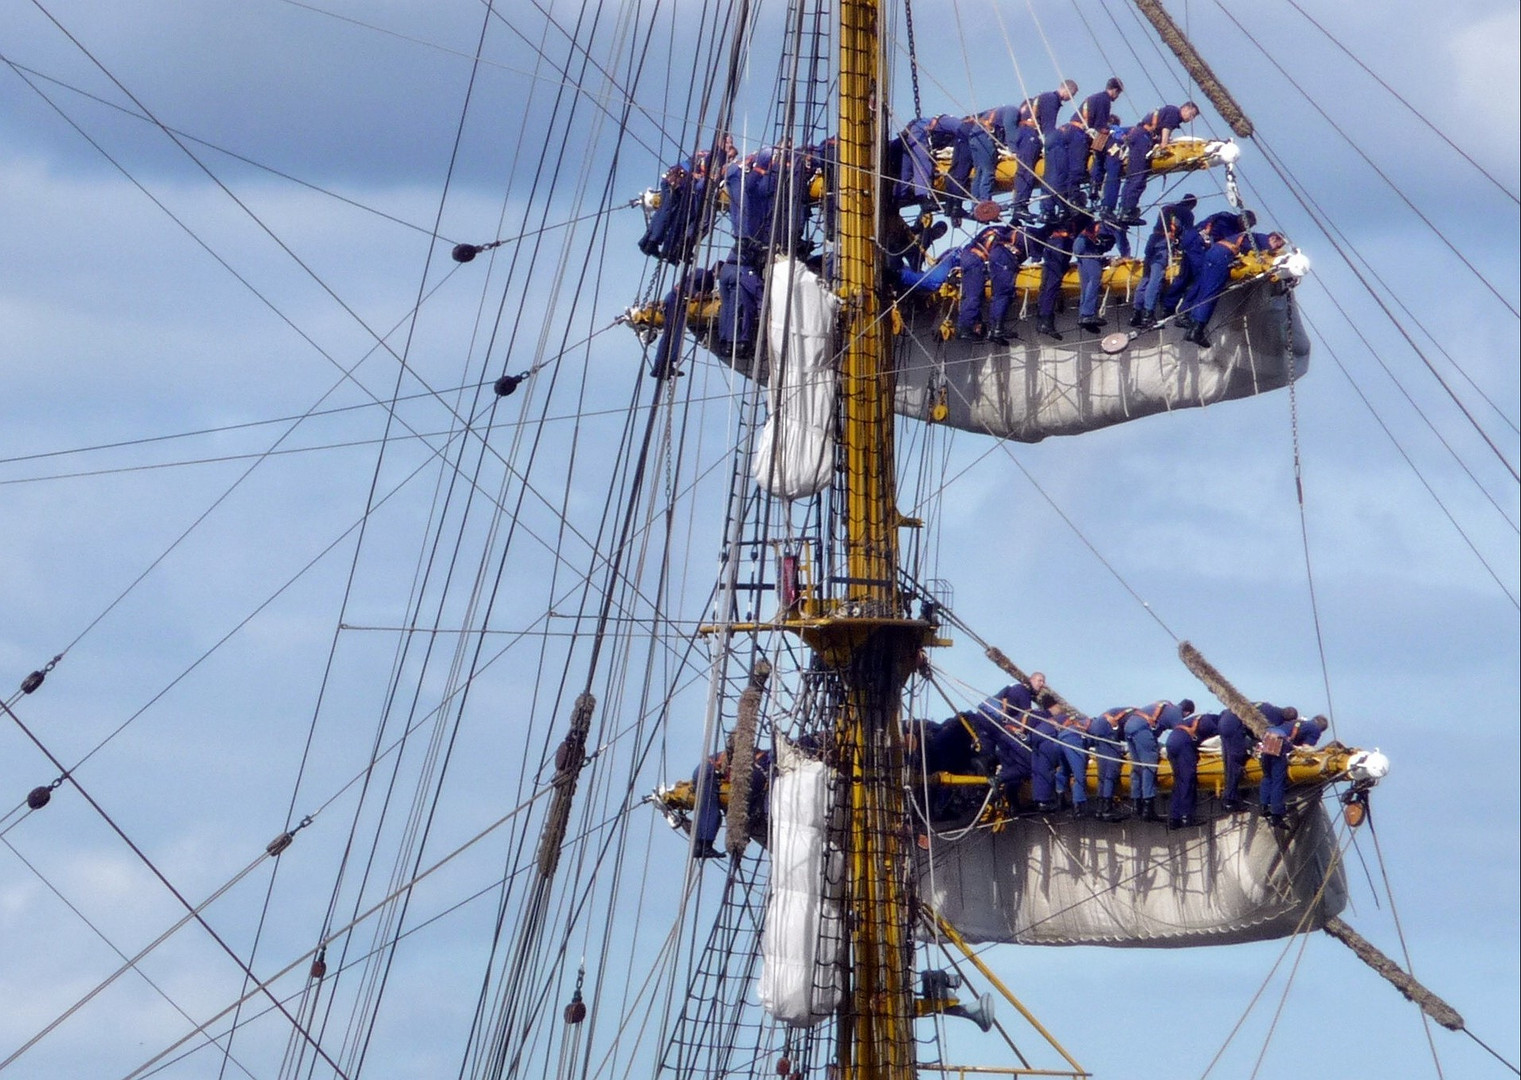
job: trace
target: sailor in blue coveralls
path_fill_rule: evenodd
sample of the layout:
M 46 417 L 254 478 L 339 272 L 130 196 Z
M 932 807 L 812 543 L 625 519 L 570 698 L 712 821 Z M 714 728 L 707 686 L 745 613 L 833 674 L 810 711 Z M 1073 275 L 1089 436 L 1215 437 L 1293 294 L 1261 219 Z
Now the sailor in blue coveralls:
M 995 113 L 991 110 L 965 118 L 967 126 L 966 142 L 972 170 L 971 195 L 978 203 L 990 200 L 993 194 L 998 158 L 995 137 Z
M 1058 794 L 1068 792 L 1074 816 L 1084 816 L 1088 801 L 1087 782 L 1090 742 L 1087 732 L 1094 721 L 1059 703 L 1051 706 L 1052 721 L 1057 726 L 1061 757 L 1056 769 L 1056 786 Z
M 995 797 L 1006 797 L 1011 812 L 1019 812 L 1019 786 L 1033 775 L 1033 761 L 1028 732 L 1036 718 L 1035 698 L 1044 688 L 1044 677 L 1037 673 L 1031 676 L 1031 686 L 1013 682 L 979 705 L 978 713 L 998 733 L 992 737 L 998 762 L 998 770 L 995 777 Z
M 1052 162 L 1053 153 L 1060 159 L 1060 167 L 1055 173 L 1065 173 L 1066 133 L 1059 130 L 1059 114 L 1063 104 L 1072 100 L 1078 89 L 1077 82 L 1068 78 L 1058 88 L 1038 95 L 1030 101 L 1030 112 L 1041 140 L 1042 152 L 1046 160 L 1043 172 L 1043 185 L 1050 191 L 1055 192 L 1054 186 L 1062 177 L 1053 173 Z M 1055 200 L 1048 200 L 1047 217 L 1061 212 Z
M 1279 233 L 1264 234 L 1243 232 L 1214 242 L 1207 251 L 1199 278 L 1190 294 L 1196 297 L 1189 306 L 1187 313 L 1190 323 L 1186 339 L 1202 348 L 1210 348 L 1211 342 L 1207 335 L 1207 326 L 1220 296 L 1230 282 L 1231 268 L 1239 255 L 1248 250 L 1256 250 L 1275 255 L 1283 250 L 1287 240 Z
M 721 808 L 719 794 L 720 779 L 727 773 L 727 754 L 723 750 L 703 761 L 694 772 L 694 857 L 700 859 L 715 859 L 724 857 L 714 846 L 721 819 Z
M 1295 746 L 1314 746 L 1328 725 L 1325 716 L 1317 716 L 1310 720 L 1297 717 L 1295 719 L 1284 718 L 1268 727 L 1260 752 L 1264 776 L 1260 794 L 1261 811 L 1274 828 L 1286 828 L 1286 792 L 1290 749 Z M 1269 751 L 1276 742 L 1277 752 Z
M 1172 789 L 1169 808 L 1169 828 L 1182 828 L 1196 825 L 1198 747 L 1203 740 L 1218 734 L 1218 714 L 1197 714 L 1174 726 L 1166 735 L 1165 745 L 1172 772 Z
M 1087 728 L 1087 732 L 1090 749 L 1097 762 L 1098 797 L 1105 804 L 1098 816 L 1100 820 L 1115 822 L 1123 820 L 1126 813 L 1118 791 L 1125 749 L 1123 734 L 1125 722 L 1134 710 L 1129 707 L 1119 707 L 1090 718 Z
M 1011 226 L 991 226 L 980 231 L 971 243 L 964 246 L 956 257 L 962 273 L 961 293 L 956 336 L 962 340 L 978 340 L 984 337 L 997 344 L 1010 344 L 1011 336 L 1004 331 L 1002 325 L 1014 298 L 1018 265 L 1023 259 L 1023 237 Z M 991 282 L 987 321 L 979 328 L 985 286 Z
M 1246 810 L 1247 804 L 1240 797 L 1240 789 L 1245 763 L 1249 755 L 1251 735 L 1243 722 L 1234 711 L 1226 709 L 1218 715 L 1217 727 L 1220 740 L 1224 777 L 1222 807 L 1228 811 Z
M 1184 231 L 1193 229 L 1193 211 L 1198 199 L 1190 193 L 1183 196 L 1178 202 L 1164 206 L 1148 239 L 1143 253 L 1144 271 L 1134 302 L 1134 310 L 1130 323 L 1132 327 L 1145 329 L 1155 325 L 1160 316 L 1158 308 L 1161 303 L 1167 270 L 1171 263 L 1173 253 L 1179 249 Z
M 1190 328 L 1189 308 L 1197 300 L 1197 283 L 1209 245 L 1216 240 L 1251 228 L 1257 222 L 1254 211 L 1220 211 L 1207 217 L 1193 228 L 1184 227 L 1180 241 L 1181 261 L 1178 275 L 1167 287 L 1163 296 L 1163 307 L 1168 314 L 1181 310 L 1180 326 L 1185 329 Z
M 1112 105 L 1123 92 L 1123 85 L 1119 77 L 1110 77 L 1104 90 L 1088 96 L 1079 108 L 1078 113 L 1088 137 L 1083 160 L 1086 160 L 1086 150 L 1092 150 L 1094 155 L 1089 177 L 1089 181 L 1092 198 L 1096 201 L 1100 196 L 1107 155 L 1104 150 L 1094 147 L 1093 142 L 1101 133 L 1108 132 L 1112 123 Z
M 1043 262 L 1037 308 L 1038 313 L 1037 328 L 1039 333 L 1056 340 L 1062 340 L 1063 335 L 1055 328 L 1054 317 L 1061 291 L 1064 275 L 1070 266 L 1075 236 L 1084 224 L 1064 217 L 1032 237 L 1033 254 L 1038 254 Z
M 1082 330 L 1096 332 L 1108 322 L 1098 315 L 1103 270 L 1107 262 L 1107 256 L 1115 242 L 1114 233 L 1096 219 L 1085 216 L 1079 223 L 1086 222 L 1075 238 L 1073 244 L 1073 254 L 1078 266 L 1080 288 L 1079 325 Z
M 1130 794 L 1138 819 L 1151 821 L 1159 820 L 1154 804 L 1156 792 L 1157 770 L 1160 760 L 1160 737 L 1193 713 L 1194 703 L 1188 698 L 1176 703 L 1164 700 L 1133 710 L 1125 722 L 1124 733 L 1131 763 Z
M 1124 182 L 1119 195 L 1118 219 L 1124 224 L 1141 224 L 1142 220 L 1139 216 L 1139 204 L 1149 180 L 1151 168 L 1150 155 L 1153 149 L 1169 145 L 1172 131 L 1183 124 L 1190 122 L 1198 115 L 1199 110 L 1193 102 L 1185 102 L 1182 106 L 1165 105 L 1155 110 L 1129 129 L 1123 142 L 1125 159 Z M 1108 201 L 1106 192 L 1105 213 L 1114 211 L 1114 204 Z

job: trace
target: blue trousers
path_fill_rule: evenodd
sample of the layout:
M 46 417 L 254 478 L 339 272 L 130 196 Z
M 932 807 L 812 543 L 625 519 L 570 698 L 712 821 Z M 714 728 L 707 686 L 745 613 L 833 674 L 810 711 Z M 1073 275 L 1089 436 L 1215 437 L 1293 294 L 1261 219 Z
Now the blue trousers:
M 1073 251 L 1078 267 L 1080 286 L 1080 299 L 1079 318 L 1096 318 L 1101 287 L 1104 256 L 1097 248 L 1097 244 L 1085 235 L 1079 235 L 1074 242 Z
M 996 147 L 991 133 L 979 126 L 967 137 L 967 146 L 972 169 L 971 196 L 978 201 L 985 201 L 991 198 L 996 177 L 997 157 Z
M 1206 325 L 1210 319 L 1219 297 L 1230 282 L 1230 269 L 1236 255 L 1230 248 L 1216 243 L 1210 247 L 1203 260 L 1203 267 L 1196 285 L 1196 298 L 1192 305 L 1191 316 L 1198 325 Z
M 1245 763 L 1248 756 L 1249 734 L 1242 721 L 1232 712 L 1228 710 L 1219 713 L 1218 726 L 1223 758 L 1224 778 L 1223 798 L 1227 800 L 1238 800 Z
M 1028 207 L 1035 180 L 1035 165 L 1041 154 L 1041 138 L 1034 129 L 1021 124 L 1014 133 L 1011 148 L 1018 163 L 1015 180 L 1013 209 L 1017 212 L 1022 212 Z
M 1135 306 L 1142 311 L 1154 311 L 1160 302 L 1170 260 L 1168 245 L 1165 235 L 1153 234 L 1146 246 L 1144 258 L 1144 273 L 1142 281 L 1138 288 Z
M 1031 779 L 1033 799 L 1038 802 L 1050 802 L 1056 799 L 1058 792 L 1056 777 L 1063 758 L 1063 749 L 1059 741 L 1059 729 L 1046 721 L 1036 725 L 1032 740 L 1033 774 Z
M 1088 731 L 1097 759 L 1098 797 L 1107 799 L 1116 796 L 1121 773 L 1123 748 L 1117 744 L 1122 734 L 1108 721 L 1095 717 L 1090 724 Z
M 720 307 L 717 332 L 718 339 L 725 345 L 746 347 L 754 344 L 759 316 L 763 282 L 759 274 L 747 266 L 732 262 L 721 263 L 717 275 L 720 297 Z
M 1045 163 L 1042 180 L 1051 197 L 1047 204 L 1049 213 L 1060 213 L 1070 198 L 1070 142 L 1068 135 L 1070 128 L 1063 126 L 1045 138 L 1043 147 Z
M 1063 278 L 1070 265 L 1072 244 L 1072 239 L 1053 238 L 1048 240 L 1042 256 L 1042 273 L 1038 301 L 1038 313 L 1042 319 L 1054 317 L 1057 301 L 1061 291 Z
M 1155 732 L 1142 718 L 1133 716 L 1126 720 L 1124 733 L 1128 748 L 1131 765 L 1130 794 L 1133 800 L 1152 799 L 1156 794 L 1157 767 L 1160 760 L 1160 749 Z
M 1120 213 L 1126 217 L 1136 213 L 1150 177 L 1151 167 L 1147 156 L 1152 148 L 1152 141 L 1149 133 L 1137 126 L 1126 135 L 1124 140 L 1128 151 L 1128 158 L 1125 168 L 1123 185 L 1119 197 Z
M 1169 820 L 1174 823 L 1193 816 L 1196 810 L 1198 749 L 1191 736 L 1181 730 L 1174 729 L 1168 733 L 1166 745 L 1173 776 L 1173 786 L 1170 801 Z
M 1265 755 L 1261 758 L 1264 776 L 1260 792 L 1260 803 L 1271 814 L 1282 815 L 1286 812 L 1286 796 L 1288 765 L 1288 755 L 1286 747 L 1283 753 L 1273 756 Z
M 1100 186 L 1099 176 L 1102 175 L 1102 186 L 1101 207 L 1106 213 L 1114 211 L 1118 200 L 1124 164 L 1119 153 L 1108 150 L 1100 156 L 1102 162 L 1096 161 L 1093 168 L 1095 189 Z
M 1074 808 L 1087 802 L 1087 777 L 1089 757 L 1087 752 L 1088 740 L 1081 731 L 1073 728 L 1063 728 L 1059 737 L 1062 758 L 1058 767 L 1058 786 L 1070 790 Z

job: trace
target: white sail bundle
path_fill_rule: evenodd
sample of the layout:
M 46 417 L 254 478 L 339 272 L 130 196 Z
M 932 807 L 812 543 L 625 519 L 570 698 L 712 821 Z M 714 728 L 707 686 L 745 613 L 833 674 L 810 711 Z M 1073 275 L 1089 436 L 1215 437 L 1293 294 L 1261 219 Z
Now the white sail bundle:
M 838 958 L 843 940 L 842 893 L 844 882 L 844 858 L 828 837 L 833 803 L 831 770 L 824 764 L 783 748 L 771 792 L 770 821 L 771 884 L 762 936 L 762 964 L 758 995 L 763 1006 L 777 1021 L 794 1026 L 812 1026 L 830 1017 L 840 1000 L 843 985 Z
M 766 288 L 769 413 L 753 454 L 753 474 L 758 484 L 777 497 L 792 500 L 816 494 L 828 485 L 833 475 L 835 407 L 838 382 L 833 362 L 833 331 L 840 302 L 821 278 L 795 259 L 781 256 L 772 265 Z
M 1261 819 L 1243 813 L 1217 819 L 1204 829 L 1166 830 L 1154 824 L 1024 820 L 999 833 L 981 829 L 957 841 L 938 841 L 920 866 L 920 894 L 969 941 L 1039 944 L 1175 947 L 1237 943 L 1275 938 L 1319 928 L 1346 905 L 1346 884 L 1328 815 L 1317 802 L 1294 814 L 1295 828 L 1288 842 Z
M 899 352 L 896 411 L 927 420 L 941 395 L 948 412 L 943 422 L 962 430 L 1033 443 L 1050 436 L 1078 434 L 1161 412 L 1207 405 L 1282 388 L 1308 370 L 1309 340 L 1290 297 L 1269 281 L 1259 280 L 1229 291 L 1220 298 L 1209 332 L 1213 347 L 1205 351 L 1182 339 L 1182 332 L 1172 327 L 1141 334 L 1117 355 L 1103 352 L 1097 336 L 1081 332 L 1067 320 L 1062 321 L 1063 341 L 1038 337 L 1028 323 L 1020 322 L 1021 339 L 1009 347 L 994 347 L 982 342 L 939 341 L 937 311 L 915 316 L 907 349 Z M 1110 317 L 1130 315 L 1129 306 L 1112 307 Z

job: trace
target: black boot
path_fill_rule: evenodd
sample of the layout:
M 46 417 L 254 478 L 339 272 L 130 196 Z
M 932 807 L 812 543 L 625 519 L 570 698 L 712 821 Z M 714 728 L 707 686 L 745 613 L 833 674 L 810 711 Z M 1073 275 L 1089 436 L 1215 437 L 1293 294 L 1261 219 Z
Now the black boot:
M 1195 323 L 1186 337 L 1186 340 L 1197 345 L 1200 349 L 1209 349 L 1212 344 L 1206 333 L 1206 328 L 1202 325 Z
M 1039 333 L 1043 335 L 1059 341 L 1063 339 L 1063 335 L 1056 330 L 1054 323 L 1054 316 L 1042 316 L 1037 323 L 1037 329 Z
M 1138 307 L 1134 310 L 1130 319 L 1129 324 L 1132 328 L 1144 328 L 1147 320 L 1148 314 L 1143 308 Z

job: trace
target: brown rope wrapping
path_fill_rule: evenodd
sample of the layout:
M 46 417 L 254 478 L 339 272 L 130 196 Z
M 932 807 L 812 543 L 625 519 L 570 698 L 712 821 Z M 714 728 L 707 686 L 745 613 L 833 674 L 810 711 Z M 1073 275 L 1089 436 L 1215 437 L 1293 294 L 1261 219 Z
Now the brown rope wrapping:
M 1238 137 L 1247 138 L 1253 135 L 1253 126 L 1235 100 L 1162 6 L 1159 0 L 1135 0 L 1137 7 L 1157 31 L 1161 39 L 1174 53 L 1189 75 Z
M 552 780 L 555 791 L 546 819 L 537 856 L 541 877 L 550 879 L 556 871 L 580 772 L 585 764 L 585 744 L 597 700 L 592 694 L 584 693 L 578 696 L 573 707 L 569 731 L 556 751 L 556 772 Z
M 743 853 L 751 836 L 750 808 L 756 733 L 764 687 L 771 670 L 769 662 L 761 658 L 752 670 L 749 684 L 739 697 L 736 722 L 731 737 L 731 748 L 728 756 L 729 790 L 726 818 L 725 848 L 732 856 Z
M 1261 739 L 1267 730 L 1267 723 L 1260 711 L 1247 699 L 1187 641 L 1179 642 L 1178 651 L 1180 659 L 1201 682 L 1238 717 L 1257 739 Z
M 1443 1027 L 1455 1031 L 1464 1030 L 1465 1022 L 1458 1012 L 1428 989 L 1338 917 L 1332 917 L 1322 926 L 1325 932 L 1346 945 L 1362 960 Z
M 989 645 L 985 651 L 986 657 L 1007 674 L 1024 685 L 1029 686 L 1029 676 L 1025 673 L 997 647 Z M 1070 704 L 1057 692 L 1048 685 L 1034 699 L 1036 704 L 1049 708 L 1053 704 L 1059 704 L 1071 710 Z

